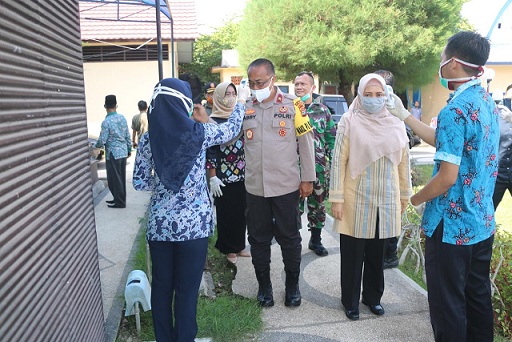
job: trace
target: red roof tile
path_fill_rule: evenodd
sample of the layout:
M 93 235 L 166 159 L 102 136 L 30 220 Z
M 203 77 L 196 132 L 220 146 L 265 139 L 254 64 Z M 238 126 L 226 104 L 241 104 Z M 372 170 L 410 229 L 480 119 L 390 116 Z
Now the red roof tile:
M 144 5 L 118 4 L 114 2 L 93 2 L 79 1 L 80 11 L 81 36 L 83 41 L 93 40 L 108 41 L 147 40 L 153 38 L 156 40 L 156 12 L 155 7 Z M 172 17 L 174 21 L 174 40 L 193 40 L 199 37 L 196 15 L 195 1 L 179 0 L 169 0 L 169 4 Z M 171 39 L 171 27 L 169 18 L 161 12 L 161 29 L 162 39 Z M 141 3 L 141 1 L 132 1 L 135 3 Z M 146 22 L 135 22 L 137 20 Z M 132 21 L 122 21 L 127 19 Z

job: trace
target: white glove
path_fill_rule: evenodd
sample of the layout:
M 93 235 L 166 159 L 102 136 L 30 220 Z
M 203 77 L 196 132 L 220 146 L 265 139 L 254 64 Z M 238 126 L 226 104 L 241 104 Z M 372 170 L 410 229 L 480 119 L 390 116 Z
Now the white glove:
M 388 101 L 386 105 L 387 106 L 387 110 L 393 115 L 403 121 L 409 116 L 411 115 L 410 112 L 405 109 L 401 100 L 396 94 L 389 94 L 390 96 L 394 101 Z
M 225 188 L 225 184 L 216 176 L 214 176 L 210 178 L 210 185 L 211 191 L 214 197 L 221 197 L 223 194 L 221 190 L 221 186 Z
M 423 214 L 426 204 L 424 201 L 423 203 L 422 203 L 417 206 L 413 206 L 417 213 L 421 216 Z
M 247 99 L 250 95 L 250 89 L 246 82 L 243 82 L 243 85 L 242 82 L 238 88 L 237 101 L 245 104 L 245 103 Z

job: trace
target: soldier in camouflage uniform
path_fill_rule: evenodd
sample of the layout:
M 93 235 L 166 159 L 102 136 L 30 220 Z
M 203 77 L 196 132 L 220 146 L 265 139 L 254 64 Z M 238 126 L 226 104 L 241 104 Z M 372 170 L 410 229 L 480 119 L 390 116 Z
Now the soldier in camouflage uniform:
M 316 180 L 313 185 L 314 186 L 313 193 L 307 198 L 308 214 L 308 225 L 311 235 L 308 246 L 310 250 L 312 250 L 319 256 L 325 256 L 329 253 L 321 243 L 321 231 L 325 224 L 326 212 L 324 203 L 329 187 L 329 162 L 331 158 L 331 154 L 334 147 L 336 134 L 336 128 L 329 109 L 324 105 L 313 101 L 312 94 L 315 89 L 313 73 L 307 72 L 300 72 L 295 79 L 295 95 L 299 97 L 305 103 L 310 120 L 313 126 L 314 133 Z M 300 204 L 300 210 L 301 216 L 304 211 L 304 199 Z

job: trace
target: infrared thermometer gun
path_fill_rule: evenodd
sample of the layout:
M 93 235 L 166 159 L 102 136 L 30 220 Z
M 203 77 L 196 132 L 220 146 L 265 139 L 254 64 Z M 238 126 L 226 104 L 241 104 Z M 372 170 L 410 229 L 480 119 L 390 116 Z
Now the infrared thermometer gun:
M 387 106 L 391 108 L 394 108 L 395 106 L 395 100 L 393 96 L 394 92 L 393 93 L 393 89 L 390 85 L 386 85 L 385 92 L 387 100 Z
M 240 83 L 240 87 L 245 88 L 247 86 L 248 80 L 249 79 L 246 78 L 242 79 Z

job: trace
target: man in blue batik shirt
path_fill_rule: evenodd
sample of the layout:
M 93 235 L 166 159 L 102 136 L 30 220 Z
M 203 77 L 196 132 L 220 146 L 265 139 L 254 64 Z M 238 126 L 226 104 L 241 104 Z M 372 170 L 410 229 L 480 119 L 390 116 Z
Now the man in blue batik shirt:
M 105 147 L 107 180 L 109 189 L 115 199 L 106 202 L 110 208 L 126 208 L 126 160 L 131 154 L 131 149 L 132 145 L 127 122 L 124 116 L 116 112 L 117 106 L 116 95 L 107 95 L 105 98 L 105 108 L 107 112 L 107 116 L 101 125 L 101 134 L 95 146 L 99 148 Z
M 431 321 L 436 341 L 493 341 L 493 315 L 489 274 L 495 228 L 494 211 L 492 198 L 497 175 L 499 132 L 498 115 L 491 97 L 481 85 L 479 77 L 483 74 L 483 66 L 489 57 L 490 45 L 486 39 L 474 32 L 459 32 L 450 38 L 441 56 L 439 75 L 441 84 L 450 90 L 455 90 L 438 116 L 437 131 L 422 123 L 400 106 L 401 100 L 395 99 L 395 108 L 388 108 L 392 113 L 403 120 L 426 142 L 436 147 L 435 164 L 432 178 L 424 188 L 410 198 L 412 204 L 416 206 L 427 202 L 421 226 L 426 236 L 425 255 L 429 305 Z

